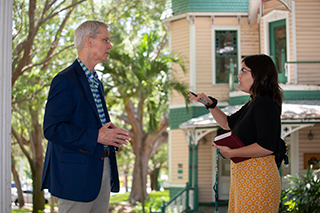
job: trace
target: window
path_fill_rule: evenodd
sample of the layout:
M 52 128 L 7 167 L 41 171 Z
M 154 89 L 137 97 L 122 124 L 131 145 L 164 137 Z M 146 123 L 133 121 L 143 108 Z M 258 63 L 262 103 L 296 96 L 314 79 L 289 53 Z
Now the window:
M 218 83 L 229 83 L 229 74 L 233 72 L 233 83 L 237 82 L 238 68 L 238 44 L 237 31 L 235 30 L 216 30 L 215 33 L 215 71 L 216 77 L 215 82 Z

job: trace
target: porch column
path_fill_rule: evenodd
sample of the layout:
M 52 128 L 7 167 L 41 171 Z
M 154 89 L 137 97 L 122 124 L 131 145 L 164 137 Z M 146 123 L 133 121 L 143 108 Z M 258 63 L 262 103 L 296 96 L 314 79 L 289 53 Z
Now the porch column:
M 193 152 L 193 182 L 192 187 L 196 188 L 195 189 L 194 194 L 194 210 L 198 210 L 198 140 L 196 145 L 194 145 Z
M 291 175 L 295 176 L 295 174 L 299 174 L 299 131 L 294 131 L 296 132 L 291 133 L 290 144 L 290 156 L 289 163 L 290 167 Z
M 0 24 L 2 33 L 0 33 L 0 101 L 0 167 L 0 212 L 11 212 L 11 144 L 11 78 L 11 74 L 12 70 L 11 66 L 12 44 L 12 0 L 0 0 Z

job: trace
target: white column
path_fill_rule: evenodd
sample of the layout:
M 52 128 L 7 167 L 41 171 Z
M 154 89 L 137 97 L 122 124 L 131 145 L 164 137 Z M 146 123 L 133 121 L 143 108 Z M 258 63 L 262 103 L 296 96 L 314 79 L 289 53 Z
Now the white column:
M 190 52 L 189 60 L 190 72 L 189 70 L 190 76 L 190 90 L 191 90 L 196 93 L 197 92 L 196 89 L 196 37 L 195 20 L 195 16 L 187 16 L 187 20 L 189 21 L 189 27 L 190 33 L 189 31 Z
M 289 173 L 294 176 L 297 174 L 299 174 L 299 130 L 298 130 L 291 133 L 290 146 L 290 156 L 289 163 L 291 172 Z
M 0 212 L 11 212 L 11 144 L 11 74 L 12 70 L 11 66 L 12 44 L 12 0 L 0 0 L 0 24 L 1 28 L 0 39 L 0 103 Z

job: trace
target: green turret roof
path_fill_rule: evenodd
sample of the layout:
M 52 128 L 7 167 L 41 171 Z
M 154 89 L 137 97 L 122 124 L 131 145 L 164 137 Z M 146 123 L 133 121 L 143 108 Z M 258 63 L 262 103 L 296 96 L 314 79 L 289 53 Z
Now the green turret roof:
M 168 0 L 167 4 L 166 5 L 166 9 L 163 14 L 162 19 L 177 15 L 189 12 L 222 12 L 226 13 L 235 12 L 235 13 L 240 12 L 248 12 L 249 0 Z

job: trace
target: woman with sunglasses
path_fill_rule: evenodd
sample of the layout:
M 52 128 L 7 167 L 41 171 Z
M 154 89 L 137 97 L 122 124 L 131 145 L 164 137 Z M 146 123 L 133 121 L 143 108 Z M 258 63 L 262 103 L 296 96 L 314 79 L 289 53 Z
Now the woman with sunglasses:
M 205 105 L 219 125 L 226 130 L 232 130 L 246 146 L 232 150 L 228 146 L 214 145 L 214 147 L 220 150 L 221 155 L 227 158 L 240 157 L 249 157 L 250 159 L 237 163 L 231 162 L 231 179 L 228 212 L 278 212 L 280 202 L 281 186 L 280 175 L 275 160 L 274 152 L 277 151 L 281 130 L 281 107 L 283 99 L 283 95 L 278 83 L 278 74 L 275 66 L 272 60 L 269 56 L 261 54 L 262 55 L 253 55 L 246 57 L 242 60 L 242 67 L 238 76 L 241 90 L 246 93 L 250 94 L 250 99 L 240 110 L 229 116 L 228 116 L 218 108 L 216 99 L 201 93 L 196 96 L 189 94 L 190 100 L 197 101 Z

